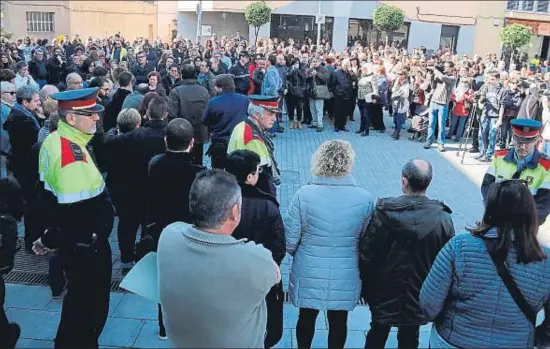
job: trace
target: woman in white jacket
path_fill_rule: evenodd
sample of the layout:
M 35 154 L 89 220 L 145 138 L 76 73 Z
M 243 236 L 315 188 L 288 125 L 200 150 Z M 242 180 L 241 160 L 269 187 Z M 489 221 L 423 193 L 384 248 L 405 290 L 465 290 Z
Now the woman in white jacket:
M 395 140 L 399 140 L 402 127 L 405 123 L 407 111 L 409 110 L 409 93 L 410 89 L 406 74 L 407 74 L 406 70 L 402 69 L 398 71 L 397 76 L 393 84 L 392 89 L 392 93 L 391 102 L 393 107 L 394 113 L 394 131 L 391 137 Z

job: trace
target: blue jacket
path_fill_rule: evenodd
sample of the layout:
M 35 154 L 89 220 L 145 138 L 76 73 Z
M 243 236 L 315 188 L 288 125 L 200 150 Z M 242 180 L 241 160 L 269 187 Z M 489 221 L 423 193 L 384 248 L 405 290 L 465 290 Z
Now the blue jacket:
M 434 320 L 439 336 L 449 343 L 460 348 L 534 348 L 534 327 L 517 306 L 497 272 L 482 240 L 469 234 L 462 234 L 451 239 L 439 253 L 431 270 L 423 285 L 420 295 L 421 306 L 429 321 Z M 517 251 L 513 246 L 509 251 L 506 261 L 509 270 L 522 293 L 534 310 L 538 313 L 545 305 L 550 307 L 550 258 L 541 262 L 525 264 L 517 264 Z M 489 231 L 485 237 L 496 238 L 496 231 Z M 550 248 L 543 248 L 544 252 L 550 257 Z
M 208 103 L 202 117 L 202 121 L 208 128 L 212 141 L 219 141 L 227 144 L 235 125 L 244 120 L 247 115 L 247 111 L 250 101 L 248 97 L 234 92 L 230 92 L 228 93 L 224 93 L 211 99 Z
M 282 81 L 279 73 L 276 67 L 272 65 L 267 71 L 262 83 L 261 94 L 265 96 L 278 96 L 279 94 L 278 92 L 282 85 Z
M 353 310 L 359 301 L 361 286 L 358 263 L 359 234 L 366 229 L 374 209 L 374 199 L 367 191 L 357 186 L 354 178 L 349 175 L 343 178 L 314 177 L 310 184 L 299 189 L 293 197 L 285 221 L 285 230 L 287 251 L 293 258 L 290 276 L 290 300 L 295 307 L 323 310 Z

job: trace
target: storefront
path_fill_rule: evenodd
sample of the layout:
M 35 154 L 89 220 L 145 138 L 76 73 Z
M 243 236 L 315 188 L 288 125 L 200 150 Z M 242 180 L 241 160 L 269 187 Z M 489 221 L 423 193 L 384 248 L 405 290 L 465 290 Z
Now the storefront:
M 505 25 L 518 24 L 525 25 L 532 28 L 534 36 L 532 37 L 526 51 L 530 58 L 535 56 L 533 55 L 537 55 L 545 60 L 550 58 L 550 22 L 533 21 L 529 20 L 523 20 L 511 18 L 506 18 Z
M 377 45 L 385 43 L 386 37 L 386 33 L 381 32 L 374 28 L 373 23 L 371 19 L 360 19 L 350 18 L 348 25 L 348 46 L 352 46 L 356 41 L 360 41 L 362 45 L 368 46 L 372 43 Z M 388 42 L 397 41 L 401 46 L 403 43 L 405 48 L 408 39 L 410 28 L 410 23 L 406 22 L 396 31 L 388 33 Z
M 311 39 L 314 44 L 317 39 L 317 25 L 315 22 L 315 16 L 314 16 L 279 14 L 272 14 L 271 18 L 270 37 L 284 39 L 293 38 L 298 44 L 303 44 L 307 39 Z M 321 30 L 321 39 L 324 39 L 329 42 L 332 42 L 334 17 L 325 17 L 325 24 L 322 25 Z

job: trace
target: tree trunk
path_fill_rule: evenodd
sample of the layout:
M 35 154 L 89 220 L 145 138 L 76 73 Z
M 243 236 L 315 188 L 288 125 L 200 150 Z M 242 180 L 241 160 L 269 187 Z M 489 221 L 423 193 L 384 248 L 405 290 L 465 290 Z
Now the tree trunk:
M 254 48 L 255 46 L 257 50 L 256 44 L 257 46 L 258 37 L 260 29 L 260 27 L 254 27 L 255 29 L 255 37 Z

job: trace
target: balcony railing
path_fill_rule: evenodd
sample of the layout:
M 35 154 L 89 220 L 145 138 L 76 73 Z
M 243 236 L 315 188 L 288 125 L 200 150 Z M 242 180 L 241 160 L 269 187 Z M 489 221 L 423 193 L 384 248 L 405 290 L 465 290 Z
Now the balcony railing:
M 550 0 L 508 0 L 506 4 L 506 10 L 509 11 L 529 12 L 545 14 L 550 14 Z

